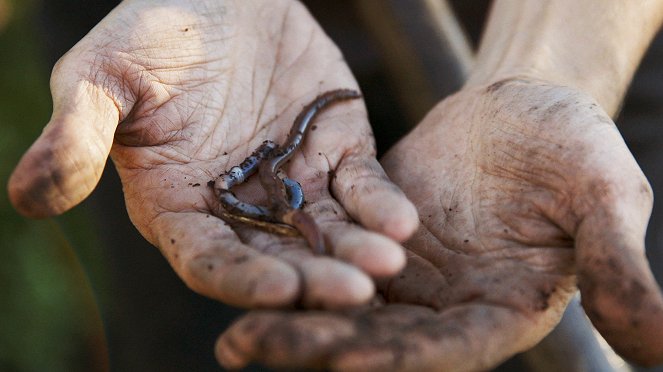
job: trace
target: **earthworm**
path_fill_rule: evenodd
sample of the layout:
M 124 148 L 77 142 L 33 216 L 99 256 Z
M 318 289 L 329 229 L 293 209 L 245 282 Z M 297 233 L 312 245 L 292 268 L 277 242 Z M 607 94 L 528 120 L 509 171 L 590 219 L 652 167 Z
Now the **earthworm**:
M 278 146 L 272 141 L 264 141 L 253 153 L 241 162 L 239 166 L 234 166 L 228 171 L 220 176 L 214 183 L 214 188 L 220 202 L 226 211 L 231 215 L 244 218 L 240 221 L 251 223 L 255 220 L 274 223 L 278 221 L 268 207 L 247 203 L 238 199 L 230 189 L 235 186 L 244 182 L 257 171 L 259 164 L 265 159 L 271 155 Z M 286 177 L 280 171 L 278 175 L 285 185 L 288 196 L 290 207 L 294 209 L 298 209 L 302 207 L 304 202 L 304 197 L 303 192 L 299 183 Z M 228 218 L 228 213 L 224 215 Z
M 320 95 L 305 107 L 296 118 L 284 145 L 276 149 L 274 154 L 259 166 L 259 175 L 262 186 L 266 191 L 270 201 L 272 211 L 278 221 L 294 226 L 304 237 L 315 254 L 325 254 L 326 250 L 322 233 L 312 217 L 301 209 L 294 209 L 290 207 L 286 186 L 277 176 L 278 171 L 293 155 L 296 149 L 300 146 L 311 123 L 320 111 L 331 103 L 344 100 L 359 98 L 360 94 L 356 90 L 342 89 L 327 92 Z
M 335 102 L 360 98 L 360 92 L 348 89 L 339 89 L 326 92 L 316 97 L 312 102 L 305 106 L 296 118 L 283 146 L 277 146 L 271 141 L 265 141 L 248 157 L 238 166 L 233 167 L 226 173 L 220 176 L 214 184 L 214 189 L 221 203 L 232 218 L 273 232 L 289 234 L 280 223 L 292 226 L 304 237 L 315 254 L 327 253 L 321 231 L 313 218 L 301 209 L 305 198 L 300 184 L 284 176 L 281 168 L 301 145 L 312 122 L 320 111 Z M 239 201 L 229 189 L 235 185 L 243 182 L 258 170 L 260 182 L 268 195 L 269 207 L 259 206 Z

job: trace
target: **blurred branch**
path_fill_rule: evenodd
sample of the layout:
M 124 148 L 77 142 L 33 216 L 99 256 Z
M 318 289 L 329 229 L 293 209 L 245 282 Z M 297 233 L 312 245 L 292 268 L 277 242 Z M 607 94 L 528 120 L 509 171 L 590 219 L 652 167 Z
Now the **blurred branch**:
M 578 295 L 570 303 L 557 327 L 535 347 L 521 355 L 524 361 L 531 371 L 550 372 L 564 371 L 577 372 L 632 372 L 630 366 L 613 351 L 600 337 L 587 318 L 580 304 Z
M 4 30 L 12 17 L 11 17 L 13 13 L 13 8 L 11 4 L 6 0 L 0 0 L 0 33 Z
M 458 90 L 464 83 L 472 65 L 473 55 L 469 41 L 446 1 L 438 0 L 360 0 L 355 2 L 360 16 L 378 44 L 398 98 L 402 105 L 412 127 L 437 103 L 446 96 Z

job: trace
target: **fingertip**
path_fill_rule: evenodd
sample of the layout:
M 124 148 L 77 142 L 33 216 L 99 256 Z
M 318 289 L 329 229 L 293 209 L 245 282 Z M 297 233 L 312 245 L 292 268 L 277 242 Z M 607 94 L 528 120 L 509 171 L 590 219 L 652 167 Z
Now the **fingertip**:
M 371 157 L 347 156 L 339 167 L 333 180 L 332 187 L 335 196 L 352 217 L 369 229 L 383 234 L 399 242 L 405 241 L 417 230 L 419 223 L 417 210 L 398 186 L 391 182 L 376 159 Z
M 663 362 L 663 294 L 650 270 L 644 250 L 644 223 L 620 223 L 628 217 L 621 216 L 617 217 L 606 212 L 589 216 L 580 224 L 576 238 L 577 279 L 583 307 L 595 327 L 615 351 L 627 359 L 642 365 L 653 365 Z M 630 216 L 631 221 L 639 221 Z
M 265 257 L 273 262 L 270 270 L 260 275 L 260 279 L 256 287 L 254 304 L 259 307 L 274 307 L 286 305 L 293 303 L 299 295 L 300 289 L 299 277 L 295 270 L 289 265 L 272 258 Z
M 358 197 L 361 206 L 359 212 L 362 223 L 370 229 L 383 234 L 398 242 L 403 242 L 412 236 L 419 226 L 418 214 L 416 209 L 400 190 L 394 186 L 384 190 L 383 192 L 368 192 Z
M 226 369 L 233 370 L 238 370 L 246 366 L 249 362 L 248 357 L 237 350 L 230 341 L 227 335 L 225 334 L 218 338 L 215 347 L 215 358 L 220 365 Z
M 618 354 L 639 365 L 646 366 L 652 366 L 663 363 L 663 300 L 659 289 L 655 286 L 627 273 L 622 277 L 611 279 L 603 278 L 599 279 L 596 273 L 589 273 L 583 270 L 578 275 L 578 285 L 580 289 L 583 308 L 595 327 Z
M 372 298 L 375 292 L 374 282 L 364 273 L 355 267 L 327 257 L 315 257 L 302 264 L 300 268 L 305 284 L 301 301 L 306 308 L 340 309 L 365 304 Z
M 419 226 L 418 212 L 413 204 L 403 196 L 397 195 L 392 205 L 392 210 L 399 212 L 386 215 L 383 219 L 381 232 L 398 242 L 403 242 L 410 238 L 415 233 Z
M 37 141 L 21 159 L 8 180 L 8 194 L 10 202 L 19 213 L 29 218 L 45 218 L 60 214 L 69 209 L 86 197 L 90 192 L 82 192 L 78 189 L 71 187 L 71 179 L 79 174 L 63 174 L 61 167 L 54 158 L 55 154 L 50 147 L 45 145 L 42 141 Z
M 51 119 L 39 137 L 23 156 L 13 172 L 8 183 L 9 199 L 16 210 L 27 217 L 42 218 L 60 214 L 75 206 L 87 197 L 97 185 L 106 163 L 112 144 L 115 128 L 118 122 L 118 114 L 117 109 L 110 99 L 97 90 L 90 91 L 77 82 L 74 87 L 62 90 L 54 86 L 54 111 Z
M 406 258 L 404 250 L 399 244 L 388 238 L 382 235 L 366 231 L 350 231 L 343 233 L 337 233 L 331 238 L 335 256 L 361 269 L 369 275 L 376 278 L 387 277 L 394 275 L 404 268 L 406 262 Z
M 240 369 L 247 365 L 259 355 L 260 351 L 261 342 L 266 336 L 273 325 L 283 321 L 283 317 L 268 311 L 254 311 L 245 315 L 235 322 L 227 329 L 223 333 L 217 340 L 215 347 L 215 355 L 218 362 L 224 367 L 230 369 Z
M 26 178 L 24 174 L 21 174 L 20 167 L 11 174 L 7 186 L 9 200 L 15 210 L 25 217 L 37 219 L 45 218 L 58 213 L 40 208 L 45 204 L 43 203 L 37 202 L 41 193 L 38 187 L 33 189 L 32 191 L 30 185 L 37 184 Z M 33 194 L 33 197 L 28 196 Z
M 297 300 L 300 290 L 299 275 L 291 266 L 277 259 L 267 256 L 254 256 L 244 262 L 233 264 L 220 270 L 220 293 L 216 297 L 223 301 L 233 305 L 250 308 L 261 307 L 278 307 L 291 304 Z

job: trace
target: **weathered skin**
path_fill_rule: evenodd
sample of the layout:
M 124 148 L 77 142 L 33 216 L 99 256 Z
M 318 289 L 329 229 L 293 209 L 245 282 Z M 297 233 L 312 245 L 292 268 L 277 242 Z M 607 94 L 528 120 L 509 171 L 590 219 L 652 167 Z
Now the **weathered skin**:
M 509 356 L 533 346 L 555 326 L 571 296 L 579 285 L 585 309 L 594 324 L 619 353 L 642 364 L 654 364 L 663 362 L 663 298 L 649 270 L 644 254 L 643 238 L 652 202 L 651 190 L 608 115 L 589 97 L 571 89 L 539 82 L 512 80 L 467 90 L 444 101 L 432 111 L 416 129 L 389 152 L 382 162 L 386 170 L 417 206 L 423 225 L 406 244 L 408 260 L 405 270 L 396 277 L 381 283 L 382 304 L 349 312 L 305 312 L 299 313 L 253 312 L 232 326 L 219 340 L 216 354 L 223 365 L 236 368 L 251 360 L 282 367 L 327 367 L 337 370 L 434 370 L 447 371 L 488 369 Z
M 533 344 L 553 327 L 577 280 L 589 315 L 608 340 L 625 355 L 643 363 L 661 362 L 661 298 L 642 253 L 642 238 L 652 198 L 648 186 L 606 114 L 577 90 L 533 83 L 491 84 L 503 78 L 542 71 L 558 85 L 578 85 L 613 113 L 662 13 L 647 10 L 661 1 L 530 1 L 524 6 L 513 1 L 495 2 L 516 5 L 521 17 L 537 11 L 549 22 L 511 17 L 518 12 L 503 12 L 504 32 L 488 32 L 499 44 L 483 59 L 497 62 L 483 70 L 466 90 L 438 106 L 418 129 L 401 142 L 384 161 L 391 174 L 419 206 L 423 226 L 408 244 L 410 258 L 404 272 L 382 285 L 387 305 L 341 312 L 255 313 L 236 325 L 221 340 L 217 353 L 224 365 L 239 366 L 254 358 L 275 365 L 325 365 L 334 368 L 481 369 Z M 321 92 L 338 86 L 357 87 L 339 52 L 298 2 L 286 0 L 126 0 L 59 61 L 51 79 L 55 113 L 43 133 L 19 163 L 7 187 L 13 205 L 26 216 L 45 217 L 64 212 L 85 198 L 95 186 L 110 152 L 121 177 L 130 218 L 145 237 L 159 247 L 185 282 L 196 291 L 227 303 L 248 307 L 294 306 L 335 308 L 368 303 L 374 290 L 371 278 L 392 276 L 404 266 L 404 256 L 397 242 L 407 239 L 418 225 L 415 211 L 378 165 L 364 107 L 357 101 L 324 113 L 304 152 L 289 164 L 289 174 L 300 181 L 310 203 L 305 207 L 322 228 L 335 257 L 315 257 L 296 241 L 229 227 L 212 215 L 220 208 L 210 188 L 198 187 L 246 157 L 265 138 L 284 138 L 297 109 Z M 248 182 L 237 195 L 253 203 L 265 202 L 257 183 Z M 597 57 L 618 63 L 597 64 Z M 646 23 L 638 15 L 653 15 Z M 587 34 L 591 42 L 577 42 Z M 525 39 L 517 48 L 509 43 Z
M 663 22 L 663 1 L 538 0 L 495 0 L 469 80 L 461 92 L 439 104 L 412 133 L 399 143 L 384 159 L 385 168 L 417 205 L 423 226 L 407 244 L 409 262 L 402 274 L 381 284 L 385 304 L 352 312 L 252 313 L 227 331 L 218 342 L 217 355 L 222 364 L 236 367 L 255 359 L 270 365 L 296 367 L 312 366 L 346 370 L 430 370 L 455 371 L 488 369 L 503 359 L 534 344 L 551 330 L 578 283 L 587 315 L 615 349 L 631 360 L 648 365 L 663 363 L 663 300 L 647 264 L 642 243 L 653 197 L 650 188 L 608 116 L 616 113 L 634 72 L 652 38 Z
M 11 201 L 20 212 L 30 217 L 46 217 L 66 211 L 84 199 L 94 188 L 110 154 L 121 178 L 129 216 L 145 238 L 158 247 L 187 285 L 201 294 L 241 307 L 313 306 L 334 308 L 366 303 L 374 294 L 373 278 L 394 275 L 406 262 L 400 242 L 412 234 L 418 223 L 414 207 L 388 179 L 375 158 L 374 142 L 361 99 L 328 109 L 316 119 L 317 131 L 288 166 L 288 176 L 299 181 L 307 197 L 306 212 L 316 220 L 333 254 L 329 257 L 314 257 L 303 240 L 228 225 L 217 217 L 222 208 L 207 182 L 247 157 L 265 138 L 284 140 L 301 108 L 324 91 L 339 87 L 358 88 L 338 49 L 299 2 L 288 0 L 167 0 L 163 1 L 125 0 L 54 67 L 51 83 L 55 113 L 41 136 L 20 161 L 8 185 Z M 253 204 L 264 204 L 265 197 L 256 178 L 238 188 L 236 196 Z M 331 171 L 338 175 L 332 180 L 327 176 Z

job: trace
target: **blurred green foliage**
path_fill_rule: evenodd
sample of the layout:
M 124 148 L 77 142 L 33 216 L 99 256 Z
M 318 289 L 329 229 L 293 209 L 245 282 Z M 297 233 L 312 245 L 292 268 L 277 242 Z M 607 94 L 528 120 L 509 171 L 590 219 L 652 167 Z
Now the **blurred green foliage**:
M 37 4 L 34 0 L 15 0 L 8 2 L 11 12 L 8 25 L 0 31 L 0 179 L 0 318 L 0 371 L 94 371 L 107 369 L 106 349 L 98 309 L 86 273 L 90 272 L 97 287 L 103 275 L 103 263 L 98 256 L 99 243 L 85 210 L 79 208 L 57 219 L 34 221 L 23 218 L 12 209 L 7 196 L 6 184 L 12 169 L 48 120 L 51 109 L 48 81 L 49 66 L 45 66 L 33 20 Z M 79 258 L 85 263 L 82 267 Z

